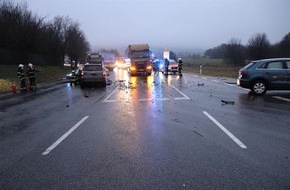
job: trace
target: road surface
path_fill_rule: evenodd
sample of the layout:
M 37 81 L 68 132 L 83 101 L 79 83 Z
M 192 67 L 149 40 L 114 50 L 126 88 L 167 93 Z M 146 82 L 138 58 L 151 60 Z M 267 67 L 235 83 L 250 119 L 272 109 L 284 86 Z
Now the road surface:
M 58 84 L 45 88 L 40 88 L 37 92 L 20 95 L 0 100 L 0 189 L 167 189 L 290 189 L 290 91 L 269 92 L 263 97 L 252 96 L 247 90 L 237 87 L 234 79 L 217 78 L 186 74 L 181 78 L 176 75 L 165 76 L 161 73 L 149 76 L 129 76 L 125 70 L 114 69 L 110 77 L 112 84 L 104 88 L 90 88 L 82 89 L 78 86 L 71 86 L 67 84 Z

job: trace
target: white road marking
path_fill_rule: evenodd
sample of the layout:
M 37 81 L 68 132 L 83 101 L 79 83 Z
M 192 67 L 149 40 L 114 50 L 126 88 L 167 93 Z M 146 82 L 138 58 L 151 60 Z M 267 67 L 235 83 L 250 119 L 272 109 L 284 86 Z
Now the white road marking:
M 131 102 L 131 100 L 130 99 L 126 99 L 116 100 L 118 99 L 113 100 L 109 100 L 109 98 L 119 89 L 117 88 L 116 88 L 101 102 L 112 103 L 119 101 L 124 102 L 124 101 L 127 102 Z M 186 100 L 190 99 L 190 98 L 174 86 L 173 85 L 169 85 L 171 86 L 183 96 L 184 97 L 177 97 L 173 99 L 175 100 Z M 153 98 L 149 99 L 147 98 L 143 99 L 145 98 L 137 100 L 140 102 L 151 101 L 167 101 L 171 99 L 168 98 L 157 98 L 151 99 Z
M 290 99 L 278 96 L 273 96 L 273 98 L 274 98 L 285 101 L 290 102 Z
M 182 92 L 174 86 L 173 85 L 169 85 L 171 86 L 183 96 L 184 96 L 184 98 L 189 99 L 191 99 L 187 96 Z
M 139 102 L 150 101 L 167 101 L 170 99 L 168 98 L 157 98 L 155 99 L 139 99 Z
M 107 100 L 117 91 L 118 87 L 117 87 L 102 101 L 105 102 L 112 102 L 112 100 Z
M 248 147 L 245 145 L 236 137 L 228 130 L 214 118 L 209 114 L 205 111 L 202 112 L 213 122 L 225 133 L 239 146 L 244 149 L 245 149 Z
M 42 155 L 46 155 L 48 154 L 55 148 L 67 137 L 76 129 L 90 116 L 86 116 L 83 118 L 68 131 L 54 143 L 43 152 Z
M 219 83 L 221 81 L 217 80 L 210 80 L 213 82 Z
M 236 85 L 233 84 L 225 83 L 227 85 L 232 87 Z
M 174 98 L 174 100 L 188 100 L 188 98 L 186 97 L 176 97 L 178 98 Z

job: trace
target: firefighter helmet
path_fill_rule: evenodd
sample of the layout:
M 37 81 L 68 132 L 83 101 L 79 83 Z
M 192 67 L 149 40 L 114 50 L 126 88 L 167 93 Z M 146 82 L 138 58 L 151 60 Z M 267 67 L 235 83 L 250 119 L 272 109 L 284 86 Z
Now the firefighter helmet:
M 30 63 L 29 62 L 28 67 L 32 68 L 30 67 L 32 67 L 34 66 Z
M 23 64 L 19 64 L 19 68 L 24 68 L 24 65 Z

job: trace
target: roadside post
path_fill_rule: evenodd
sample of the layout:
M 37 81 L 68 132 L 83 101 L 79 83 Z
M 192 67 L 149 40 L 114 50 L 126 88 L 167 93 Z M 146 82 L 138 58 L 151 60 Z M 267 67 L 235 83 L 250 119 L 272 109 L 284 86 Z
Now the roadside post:
M 202 75 L 202 63 L 200 66 L 200 75 Z

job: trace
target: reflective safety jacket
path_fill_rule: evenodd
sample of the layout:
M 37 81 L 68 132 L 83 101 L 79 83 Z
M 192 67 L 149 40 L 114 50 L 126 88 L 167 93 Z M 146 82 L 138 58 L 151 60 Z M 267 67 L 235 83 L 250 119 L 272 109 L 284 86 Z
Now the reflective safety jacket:
M 35 78 L 36 77 L 35 74 L 37 71 L 33 66 L 32 68 L 28 67 L 26 74 L 27 77 L 30 78 Z
M 19 67 L 17 73 L 17 75 L 20 80 L 25 79 L 25 74 L 24 69 Z
M 76 75 L 73 71 L 71 75 L 71 80 L 72 82 L 76 81 Z
M 178 63 L 178 69 L 181 71 L 182 70 L 183 62 L 180 60 Z

